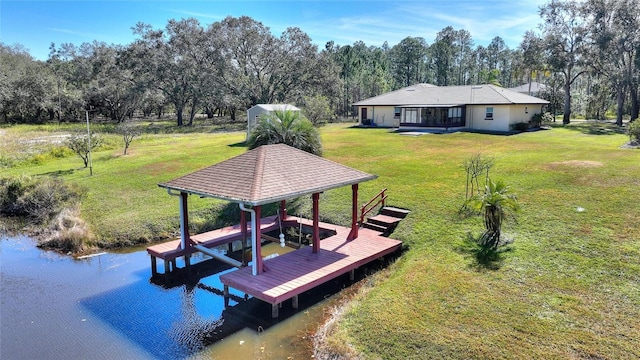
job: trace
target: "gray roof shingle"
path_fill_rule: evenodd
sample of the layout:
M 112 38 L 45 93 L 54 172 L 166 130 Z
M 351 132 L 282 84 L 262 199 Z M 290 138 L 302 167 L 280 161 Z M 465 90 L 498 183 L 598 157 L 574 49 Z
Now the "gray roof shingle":
M 404 106 L 441 107 L 471 105 L 490 105 L 513 104 L 548 104 L 548 101 L 535 97 L 520 93 L 493 85 L 453 86 L 440 87 L 428 84 L 418 84 L 404 88 L 354 103 L 355 106 Z
M 354 184 L 374 179 L 378 177 L 283 144 L 275 144 L 262 146 L 235 157 L 167 182 L 157 184 L 161 187 L 178 191 L 252 205 L 262 205 Z

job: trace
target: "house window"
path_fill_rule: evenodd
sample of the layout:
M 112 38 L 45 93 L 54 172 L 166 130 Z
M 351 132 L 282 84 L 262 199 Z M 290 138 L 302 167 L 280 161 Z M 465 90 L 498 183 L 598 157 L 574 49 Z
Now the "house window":
M 462 114 L 462 108 L 460 107 L 457 107 L 453 108 L 449 108 L 448 111 L 448 116 L 449 124 L 456 124 L 461 122 Z
M 394 107 L 394 119 L 399 119 L 401 115 L 401 108 L 399 107 Z
M 485 116 L 485 120 L 493 120 L 493 117 L 494 111 L 493 107 L 486 107 Z
M 416 108 L 406 108 L 404 112 L 404 119 L 403 123 L 414 124 L 418 123 L 419 118 L 418 115 L 418 109 Z

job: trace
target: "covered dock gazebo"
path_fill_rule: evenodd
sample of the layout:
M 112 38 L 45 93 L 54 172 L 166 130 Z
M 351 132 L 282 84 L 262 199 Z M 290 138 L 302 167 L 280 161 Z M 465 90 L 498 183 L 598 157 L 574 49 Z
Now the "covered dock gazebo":
M 226 301 L 229 286 L 267 302 L 273 305 L 274 316 L 277 316 L 277 306 L 284 300 L 292 298 L 296 308 L 298 294 L 400 248 L 401 242 L 383 237 L 368 229 L 359 229 L 358 218 L 358 186 L 361 182 L 377 179 L 376 175 L 366 173 L 283 144 L 275 144 L 262 146 L 235 157 L 159 185 L 180 199 L 180 254 L 185 256 L 185 264 L 189 266 L 189 254 L 198 251 L 209 254 L 209 250 L 197 241 L 199 235 L 189 235 L 188 206 L 188 194 L 219 199 L 237 203 L 241 210 L 241 223 L 234 239 L 242 239 L 244 245 L 250 231 L 252 250 L 251 270 L 244 268 L 223 275 L 220 279 L 224 285 Z M 269 260 L 267 267 L 261 254 L 262 230 L 269 224 L 296 223 L 312 226 L 312 246 L 300 249 Z M 352 215 L 351 226 L 347 228 L 329 224 L 321 224 L 319 220 L 319 193 L 344 186 L 351 186 L 352 191 L 351 204 Z M 312 200 L 312 220 L 288 216 L 286 212 L 286 200 L 311 194 Z M 261 217 L 261 206 L 280 202 L 279 220 L 266 220 Z M 320 226 L 336 229 L 336 235 L 320 242 Z M 367 243 L 355 244 L 361 232 L 366 232 Z M 247 212 L 251 214 L 250 229 L 246 216 Z M 153 257 L 155 253 L 149 248 L 149 252 Z
M 247 212 L 251 213 L 251 233 L 253 252 L 252 266 L 254 276 L 263 273 L 263 267 L 260 251 L 261 227 L 256 225 L 261 216 L 261 205 L 280 202 L 282 221 L 287 220 L 285 200 L 311 194 L 313 202 L 313 230 L 312 237 L 314 253 L 319 249 L 319 194 L 327 190 L 352 185 L 352 223 L 348 241 L 358 237 L 358 184 L 365 181 L 376 179 L 377 175 L 372 175 L 283 144 L 274 144 L 262 146 L 230 159 L 170 181 L 158 184 L 173 194 L 180 194 L 180 221 L 182 248 L 184 249 L 192 245 L 188 228 L 188 194 L 214 198 L 238 203 L 241 210 L 242 219 Z M 246 230 L 246 221 L 241 220 L 241 227 Z

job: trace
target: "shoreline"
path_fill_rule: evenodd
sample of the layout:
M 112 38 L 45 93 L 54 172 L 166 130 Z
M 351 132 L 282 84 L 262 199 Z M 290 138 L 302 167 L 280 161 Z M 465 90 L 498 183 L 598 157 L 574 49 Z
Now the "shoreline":
M 318 327 L 313 337 L 313 355 L 315 359 L 330 360 L 361 360 L 365 358 L 352 344 L 344 341 L 345 339 L 341 337 L 335 340 L 343 340 L 334 344 L 332 337 L 343 318 L 362 299 L 368 296 L 369 292 L 375 287 L 378 282 L 386 280 L 390 272 L 389 266 L 393 265 L 393 261 L 371 275 L 366 276 L 349 287 L 342 290 L 345 293 L 340 293 L 338 298 L 335 303 L 325 307 L 325 319 Z

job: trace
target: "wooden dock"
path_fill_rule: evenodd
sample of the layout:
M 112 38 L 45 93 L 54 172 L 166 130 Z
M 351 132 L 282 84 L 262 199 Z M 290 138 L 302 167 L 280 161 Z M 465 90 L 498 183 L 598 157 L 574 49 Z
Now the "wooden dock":
M 359 267 L 400 249 L 402 242 L 382 236 L 377 230 L 360 228 L 366 215 L 380 204 L 384 209 L 387 196 L 384 189 L 364 206 L 358 215 L 358 191 L 360 183 L 376 179 L 376 175 L 366 173 L 283 144 L 262 145 L 235 157 L 157 185 L 166 189 L 169 195 L 179 197 L 181 243 L 177 241 L 148 248 L 152 261 L 152 274 L 157 274 L 156 259 L 160 257 L 165 260 L 165 273 L 169 272 L 177 257 L 184 256 L 186 267 L 189 267 L 190 254 L 197 251 L 234 266 L 242 266 L 246 264 L 224 256 L 210 248 L 240 239 L 244 245 L 248 236 L 246 219 L 247 213 L 251 213 L 252 220 L 260 219 L 261 225 L 255 224 L 251 232 L 252 260 L 251 268 L 244 267 L 219 277 L 224 285 L 225 303 L 229 303 L 229 286 L 272 304 L 273 315 L 277 316 L 278 305 L 291 298 L 295 308 L 298 304 L 298 296 L 307 290 L 354 270 Z M 241 212 L 241 227 L 230 229 L 228 234 L 223 234 L 219 231 L 193 236 L 189 235 L 188 200 L 189 194 L 237 203 Z M 278 214 L 282 215 L 282 227 L 293 224 L 307 229 L 312 245 L 272 258 L 261 256 L 263 233 L 270 229 L 280 228 L 280 222 L 273 221 L 263 227 L 261 216 L 264 205 L 280 203 Z M 346 186 L 351 186 L 351 224 L 349 228 L 320 223 L 320 193 Z M 312 203 L 310 221 L 296 220 L 287 216 L 286 201 L 310 194 Z M 379 220 L 385 225 L 384 230 L 388 236 L 398 221 Z M 286 169 L 295 169 L 295 174 L 287 174 Z M 308 232 L 309 225 L 313 231 Z
M 228 304 L 229 287 L 233 288 L 266 302 L 272 304 L 272 316 L 277 318 L 279 305 L 288 299 L 292 299 L 292 307 L 297 308 L 299 295 L 317 286 L 350 272 L 352 276 L 354 270 L 366 264 L 400 249 L 403 242 L 382 236 L 377 231 L 364 228 L 359 229 L 359 236 L 355 240 L 346 241 L 351 229 L 330 224 L 320 224 L 324 228 L 336 229 L 336 235 L 323 239 L 320 243 L 320 250 L 316 253 L 312 253 L 312 247 L 305 247 L 264 261 L 265 272 L 254 276 L 251 268 L 245 267 L 220 276 L 220 280 L 224 286 L 225 304 Z
M 224 286 L 225 306 L 232 295 L 228 292 L 231 287 L 272 305 L 272 317 L 278 317 L 279 306 L 285 301 L 291 299 L 293 308 L 298 308 L 298 295 L 347 273 L 353 274 L 354 270 L 375 260 L 399 250 L 402 245 L 401 241 L 382 236 L 380 232 L 370 228 L 359 228 L 357 239 L 347 240 L 352 229 L 332 224 L 320 222 L 318 227 L 332 235 L 320 241 L 320 249 L 314 253 L 312 246 L 306 246 L 263 261 L 264 272 L 253 276 L 251 267 L 243 267 L 220 276 L 220 281 Z M 157 275 L 157 258 L 164 259 L 165 275 L 169 275 L 176 266 L 176 259 L 185 255 L 185 266 L 190 267 L 190 255 L 200 250 L 192 246 L 185 249 L 181 248 L 180 239 L 148 247 L 147 252 L 151 255 L 152 276 Z M 243 239 L 240 225 L 236 225 L 191 236 L 192 244 L 211 248 Z M 283 227 L 312 226 L 312 220 L 290 216 L 281 222 Z M 281 228 L 276 216 L 260 219 L 260 229 L 266 232 Z

